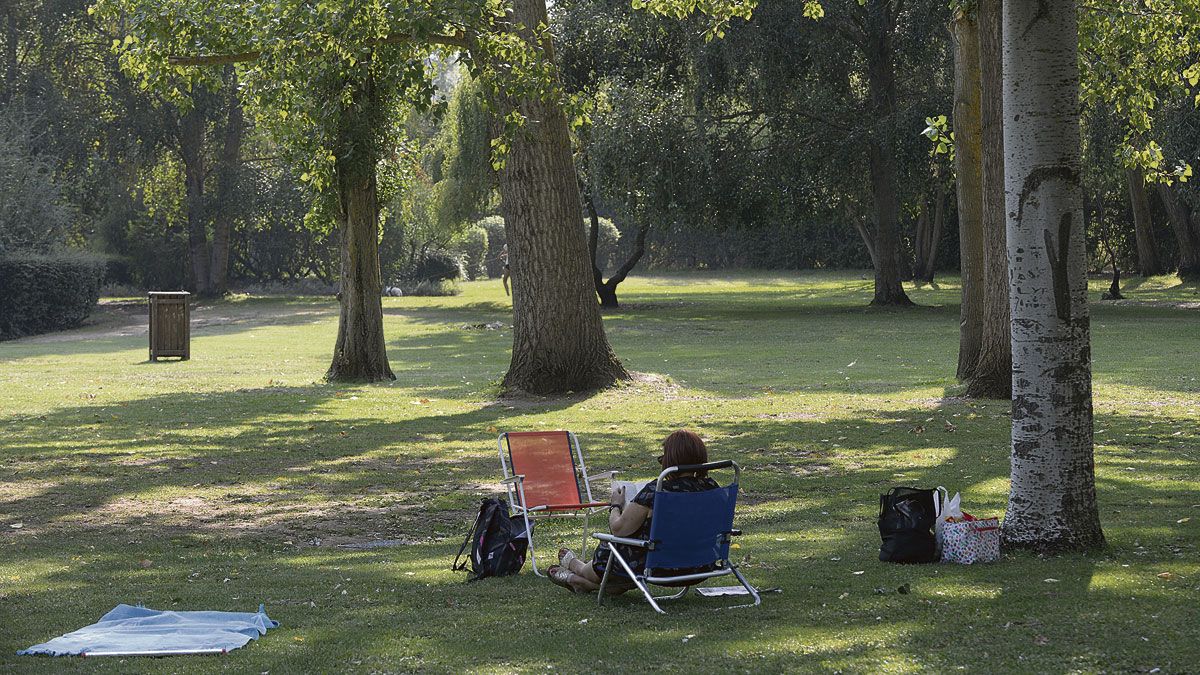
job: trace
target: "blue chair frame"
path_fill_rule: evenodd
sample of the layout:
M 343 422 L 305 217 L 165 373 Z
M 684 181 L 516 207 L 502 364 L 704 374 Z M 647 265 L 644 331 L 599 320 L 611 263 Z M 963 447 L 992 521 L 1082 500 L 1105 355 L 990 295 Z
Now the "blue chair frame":
M 732 459 L 704 464 L 670 467 L 661 472 L 656 483 L 649 538 L 644 540 L 594 532 L 593 537 L 610 545 L 610 559 L 601 581 L 598 601 L 602 605 L 615 560 L 658 613 L 665 614 L 658 601 L 682 598 L 694 586 L 713 578 L 733 574 L 754 599 L 753 606 L 761 604 L 760 594 L 744 577 L 729 557 L 731 538 L 742 533 L 732 527 L 740 476 L 740 468 Z M 735 474 L 734 482 L 726 487 L 699 492 L 667 492 L 662 489 L 665 478 L 676 472 L 710 471 L 733 467 Z M 645 572 L 636 575 L 614 544 L 619 544 L 647 549 Z M 684 588 L 673 595 L 655 596 L 650 593 L 648 585 Z M 715 566 L 712 571 L 688 574 L 671 574 L 671 570 L 709 566 Z

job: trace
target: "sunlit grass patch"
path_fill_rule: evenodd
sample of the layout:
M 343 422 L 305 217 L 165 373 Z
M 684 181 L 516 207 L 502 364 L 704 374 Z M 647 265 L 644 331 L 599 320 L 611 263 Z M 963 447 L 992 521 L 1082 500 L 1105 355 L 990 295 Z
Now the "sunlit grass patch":
M 871 279 L 858 272 L 637 276 L 621 286 L 622 308 L 604 315 L 615 350 L 641 379 L 600 394 L 513 401 L 495 399 L 512 341 L 508 303 L 497 281 L 463 283 L 458 297 L 384 299 L 387 340 L 396 382 L 349 387 L 322 383 L 336 324 L 336 306 L 329 298 L 240 298 L 199 306 L 191 362 L 147 364 L 144 333 L 113 334 L 118 323 L 0 345 L 0 606 L 23 616 L 0 634 L 0 669 L 58 671 L 69 662 L 13 657 L 13 651 L 91 622 L 120 601 L 177 609 L 253 609 L 262 601 L 282 629 L 228 657 L 138 661 L 132 667 L 149 672 L 600 671 L 652 664 L 675 670 L 832 671 L 850 672 L 1188 670 L 1200 653 L 1185 631 L 1200 621 L 1199 480 L 1196 469 L 1200 389 L 1193 359 L 1200 346 L 1194 287 L 1164 279 L 1130 280 L 1125 301 L 1093 306 L 1098 494 L 1110 547 L 1101 554 L 1048 559 L 1022 554 L 982 567 L 881 565 L 877 560 L 877 495 L 893 485 L 946 486 L 976 515 L 1001 515 L 1007 499 L 1008 403 L 964 401 L 953 375 L 958 337 L 957 279 L 911 290 L 923 307 L 909 312 L 869 309 Z M 500 493 L 496 434 L 508 430 L 569 428 L 579 434 L 591 469 L 649 480 L 662 436 L 679 426 L 696 427 L 708 439 L 714 458 L 733 458 L 743 465 L 738 558 L 756 585 L 775 589 L 758 609 L 719 609 L 720 600 L 684 599 L 659 618 L 629 595 L 604 608 L 528 575 L 470 584 L 448 567 L 480 498 Z M 579 546 L 579 531 L 564 523 L 539 529 L 544 559 L 559 545 Z M 85 660 L 69 668 L 127 671 L 129 664 Z M 516 638 L 515 616 L 527 626 Z

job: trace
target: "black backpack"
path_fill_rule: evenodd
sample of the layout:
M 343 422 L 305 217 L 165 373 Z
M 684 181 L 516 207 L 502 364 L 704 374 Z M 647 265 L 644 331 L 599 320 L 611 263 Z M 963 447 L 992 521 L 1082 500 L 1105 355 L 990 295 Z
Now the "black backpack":
M 938 557 L 935 537 L 932 531 L 936 518 L 935 501 L 937 491 L 902 487 L 894 487 L 886 494 L 880 496 L 880 507 L 878 525 L 882 541 L 879 557 L 882 562 L 907 563 L 927 563 L 937 561 Z
M 452 571 L 466 570 L 467 560 L 458 561 L 469 545 L 471 570 L 467 580 L 472 581 L 492 576 L 504 576 L 516 574 L 524 564 L 529 541 L 523 517 L 510 515 L 507 502 L 503 499 L 485 498 L 481 501 L 479 513 L 465 539 L 452 565 Z

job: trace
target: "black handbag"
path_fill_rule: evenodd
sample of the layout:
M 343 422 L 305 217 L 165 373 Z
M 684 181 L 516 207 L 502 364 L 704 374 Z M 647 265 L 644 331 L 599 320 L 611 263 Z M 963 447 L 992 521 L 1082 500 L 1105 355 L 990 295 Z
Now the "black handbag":
M 894 487 L 887 493 L 880 496 L 880 506 L 878 525 L 882 542 L 879 557 L 882 562 L 905 563 L 924 563 L 935 562 L 938 558 L 935 537 L 932 530 L 936 520 L 936 490 L 930 490 L 902 487 Z

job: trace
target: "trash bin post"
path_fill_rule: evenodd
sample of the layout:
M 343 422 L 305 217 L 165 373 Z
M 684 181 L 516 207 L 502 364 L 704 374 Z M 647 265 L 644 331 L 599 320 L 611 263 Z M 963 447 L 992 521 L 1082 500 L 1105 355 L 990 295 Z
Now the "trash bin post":
M 190 293 L 182 291 L 150 291 L 149 296 L 149 361 L 156 361 L 161 357 L 177 357 L 184 361 L 190 359 L 190 311 L 188 300 Z

